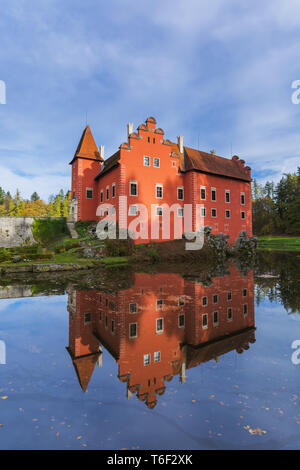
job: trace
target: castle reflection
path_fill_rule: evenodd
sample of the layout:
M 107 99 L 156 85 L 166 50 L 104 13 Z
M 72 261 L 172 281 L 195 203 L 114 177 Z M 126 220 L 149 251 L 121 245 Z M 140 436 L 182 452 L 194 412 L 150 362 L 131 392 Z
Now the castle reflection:
M 118 363 L 118 378 L 126 384 L 127 398 L 134 394 L 150 408 L 154 408 L 157 402 L 158 396 L 164 393 L 167 383 L 177 374 L 183 384 L 186 380 L 188 370 L 212 359 L 217 361 L 220 356 L 234 350 L 240 353 L 249 348 L 249 343 L 255 342 L 254 298 L 254 283 L 252 270 L 245 276 L 232 265 L 225 276 L 200 281 L 188 280 L 176 274 L 162 273 L 153 275 L 141 273 L 134 274 L 134 284 L 131 288 L 113 293 L 90 290 L 68 290 L 69 330 L 69 345 L 67 349 L 71 356 L 80 385 L 86 391 L 96 364 L 102 366 L 102 352 L 104 346 Z

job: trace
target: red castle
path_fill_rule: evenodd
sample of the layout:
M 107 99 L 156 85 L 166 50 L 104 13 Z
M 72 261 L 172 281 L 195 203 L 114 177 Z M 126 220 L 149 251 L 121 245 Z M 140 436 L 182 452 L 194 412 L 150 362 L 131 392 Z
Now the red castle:
M 89 126 L 85 128 L 71 163 L 72 167 L 72 198 L 70 202 L 70 221 L 100 220 L 108 214 L 106 210 L 96 210 L 102 204 L 109 204 L 119 226 L 128 229 L 131 222 L 138 214 L 138 204 L 143 204 L 151 215 L 151 206 L 155 206 L 154 218 L 157 218 L 159 230 L 157 241 L 162 241 L 161 226 L 162 208 L 164 204 L 172 205 L 176 203 L 176 209 L 170 214 L 171 230 L 169 240 L 176 238 L 174 230 L 174 219 L 183 224 L 184 206 L 189 204 L 192 212 L 192 230 L 196 231 L 196 205 L 202 204 L 201 215 L 206 226 L 211 226 L 213 234 L 221 233 L 229 235 L 229 243 L 233 243 L 241 231 L 246 231 L 248 236 L 252 236 L 251 178 L 251 170 L 237 155 L 229 159 L 215 155 L 214 151 L 208 153 L 184 146 L 182 136 L 178 137 L 178 142 L 174 143 L 164 137 L 164 131 L 156 126 L 156 120 L 152 117 L 148 117 L 145 123 L 140 125 L 134 133 L 132 124 L 128 124 L 128 141 L 121 144 L 114 154 L 105 160 L 103 146 L 98 149 Z M 141 237 L 138 242 L 146 242 L 153 239 L 151 229 L 152 220 L 145 219 L 139 223 L 148 229 L 148 236 Z M 127 213 L 121 216 L 120 205 L 120 196 L 127 196 Z

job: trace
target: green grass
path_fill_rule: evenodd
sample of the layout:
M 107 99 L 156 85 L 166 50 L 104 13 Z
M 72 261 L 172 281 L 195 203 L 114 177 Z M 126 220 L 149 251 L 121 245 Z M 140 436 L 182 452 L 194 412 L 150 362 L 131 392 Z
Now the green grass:
M 270 236 L 263 237 L 258 237 L 258 249 L 264 250 L 277 251 L 300 251 L 300 237 Z

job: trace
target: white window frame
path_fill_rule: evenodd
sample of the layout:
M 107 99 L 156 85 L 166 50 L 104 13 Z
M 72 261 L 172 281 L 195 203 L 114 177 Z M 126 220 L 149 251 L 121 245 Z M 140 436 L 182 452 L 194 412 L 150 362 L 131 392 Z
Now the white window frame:
M 159 351 L 155 351 L 154 354 L 154 363 L 157 363 L 161 361 L 161 352 Z M 156 356 L 157 354 L 158 356 Z M 158 357 L 158 359 L 156 358 Z
M 151 354 L 149 353 L 145 354 L 144 355 L 143 360 L 144 366 L 150 365 L 151 363 Z
M 159 217 L 163 215 L 163 208 L 160 206 L 156 206 L 156 216 L 160 216 Z M 162 213 L 157 213 L 160 212 Z
M 151 157 L 146 155 L 144 155 L 143 160 L 143 166 L 148 167 L 152 166 L 151 165 Z M 150 164 L 146 164 L 146 159 L 148 159 L 148 163 Z
M 245 194 L 246 193 L 242 192 L 240 194 L 240 204 L 244 206 L 245 204 Z M 243 196 L 244 201 L 242 204 L 242 197 Z
M 130 180 L 129 183 L 129 196 L 134 197 L 138 196 L 138 182 L 134 180 Z M 134 184 L 136 185 L 136 194 L 132 194 L 131 191 L 131 185 Z
M 231 211 L 228 209 L 226 209 L 225 212 L 225 217 L 226 219 L 230 219 L 231 217 Z M 227 218 L 227 213 L 229 213 L 229 215 Z
M 155 188 L 155 195 L 156 199 L 163 199 L 163 185 L 164 184 L 156 183 Z M 161 193 L 162 195 L 160 196 L 157 195 L 157 189 L 160 188 L 161 188 Z
M 92 312 L 85 312 L 84 315 L 84 325 L 87 325 L 92 323 Z M 87 320 L 86 322 L 86 315 L 90 315 L 90 320 Z
M 138 213 L 137 206 L 134 204 L 133 204 L 129 206 L 128 215 L 131 216 L 136 216 Z M 135 213 L 132 213 L 133 209 L 133 208 L 137 209 L 133 212 Z
M 208 305 L 208 297 L 207 296 L 203 296 L 201 299 L 201 305 L 205 307 Z M 204 305 L 203 300 L 206 299 L 206 303 Z
M 202 315 L 202 320 L 201 325 L 202 323 L 202 329 L 208 329 L 208 315 L 209 314 L 205 313 L 203 314 Z M 206 325 L 203 324 L 203 320 L 205 316 L 206 318 Z
M 227 291 L 227 301 L 232 301 L 232 291 Z M 230 300 L 228 297 L 229 293 L 230 295 Z
M 247 288 L 243 288 L 243 297 L 247 297 L 248 293 L 248 292 Z
M 164 331 L 164 318 L 162 317 L 158 318 L 156 320 L 156 333 L 159 334 L 163 333 Z M 162 320 L 160 321 L 162 321 L 162 329 L 160 330 L 158 330 L 157 325 L 158 325 L 158 321 Z
M 228 307 L 227 310 L 227 321 L 229 321 L 229 322 L 233 320 L 233 311 L 232 307 Z M 229 316 L 229 309 L 231 312 L 231 319 Z
M 109 185 L 107 185 L 106 188 L 106 200 L 109 200 L 110 193 L 109 189 Z
M 212 298 L 212 302 L 214 305 L 218 304 L 219 296 L 218 294 L 213 294 Z M 216 303 L 214 300 L 215 295 L 217 298 Z
M 200 186 L 200 200 L 206 200 L 206 190 L 206 186 Z M 202 198 L 201 191 L 202 190 L 204 190 L 205 192 L 205 198 Z
M 212 315 L 213 315 L 213 326 L 218 326 L 219 324 L 219 311 L 214 311 Z M 215 321 L 215 317 L 214 319 L 215 313 L 217 313 L 217 321 Z
M 184 187 L 182 186 L 177 186 L 177 200 L 182 201 L 184 200 Z M 179 193 L 178 195 L 179 190 L 182 190 L 182 198 L 179 198 Z
M 134 314 L 138 313 L 138 303 L 136 302 L 130 302 L 129 305 L 129 312 L 130 314 Z M 135 305 L 136 307 L 136 311 L 131 311 L 131 305 Z
M 201 217 L 206 217 L 206 207 L 201 207 Z
M 133 322 L 129 324 L 129 339 L 136 339 L 138 336 L 138 324 L 137 322 Z M 131 327 L 132 325 L 136 325 L 136 334 L 135 336 L 131 336 L 130 333 Z
M 217 208 L 211 208 L 211 217 L 213 218 L 217 218 Z M 213 215 L 213 209 L 215 211 L 215 215 Z
M 164 304 L 164 300 L 162 299 L 157 299 L 156 302 L 156 310 L 158 311 L 163 309 Z M 161 304 L 158 304 L 158 302 L 161 302 Z
M 93 199 L 93 188 L 87 187 L 86 188 L 86 199 Z M 92 197 L 91 198 L 87 197 L 87 192 L 90 191 L 92 192 Z
M 158 157 L 153 157 L 153 167 L 156 168 L 160 168 L 160 158 Z M 155 161 L 159 162 L 158 163 L 158 165 L 155 165 Z
M 178 299 L 178 306 L 184 306 L 185 304 L 185 300 L 184 296 L 180 296 Z
M 230 190 L 226 189 L 225 192 L 225 203 L 229 204 L 231 201 L 231 197 Z M 226 201 L 226 195 L 229 194 L 229 201 Z
M 178 208 L 177 211 L 177 216 L 181 218 L 185 217 L 184 216 L 184 208 Z
M 217 200 L 217 191 L 215 187 L 212 187 L 211 190 L 211 200 L 212 202 L 216 202 Z M 215 193 L 215 199 L 212 198 L 212 195 L 214 191 Z
M 103 199 L 104 201 L 103 196 L 103 189 L 101 189 L 100 194 L 100 203 L 103 203 Z
M 186 314 L 182 313 L 178 315 L 178 328 L 180 328 L 184 329 L 185 327 L 185 315 Z M 180 318 L 183 317 L 183 325 L 180 325 Z
M 241 211 L 241 220 L 245 220 L 246 218 L 246 212 L 245 211 Z M 244 218 L 243 216 L 244 214 Z
M 112 198 L 115 198 L 116 196 L 116 183 L 112 183 Z

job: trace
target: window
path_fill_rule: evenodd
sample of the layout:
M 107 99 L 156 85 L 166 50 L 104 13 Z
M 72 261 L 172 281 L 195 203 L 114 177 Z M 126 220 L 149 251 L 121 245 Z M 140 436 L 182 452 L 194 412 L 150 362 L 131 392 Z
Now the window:
M 232 313 L 232 309 L 230 306 L 227 310 L 227 319 L 228 321 L 232 321 L 233 316 Z
M 105 328 L 108 328 L 108 316 L 109 315 L 105 314 Z
M 148 137 L 148 143 L 150 143 L 150 137 Z
M 201 217 L 206 217 L 206 209 L 207 208 L 203 207 L 201 209 Z
M 213 312 L 213 324 L 214 326 L 218 325 L 219 321 L 219 318 L 218 311 L 214 311 L 216 312 Z
M 163 299 L 158 299 L 156 302 L 156 310 L 161 310 L 163 307 L 163 303 L 164 303 Z
M 206 306 L 207 304 L 207 297 L 205 296 L 203 297 L 202 298 L 202 306 Z
M 106 297 L 105 302 L 106 307 L 108 307 L 109 303 L 108 297 L 107 299 Z
M 184 306 L 185 305 L 185 301 L 184 297 L 179 297 L 178 301 L 178 305 L 180 306 Z
M 243 290 L 243 296 L 246 297 L 247 295 L 247 290 L 245 287 Z
M 179 200 L 183 200 L 184 198 L 184 191 L 183 187 L 177 187 L 177 199 Z
M 212 201 L 216 201 L 216 190 L 215 188 L 211 188 L 211 199 Z
M 206 198 L 206 188 L 205 186 L 201 186 L 200 191 L 200 198 L 201 200 L 205 200 Z
M 177 212 L 178 217 L 183 217 L 184 215 L 184 209 L 183 208 L 179 208 L 178 207 Z
M 213 303 L 216 304 L 218 303 L 218 294 L 214 294 L 216 295 L 213 295 Z
M 138 309 L 138 304 L 136 303 L 130 303 L 129 306 L 129 312 L 132 313 L 137 313 Z
M 138 334 L 137 333 L 137 323 L 133 323 L 129 324 L 129 338 L 132 339 L 137 338 Z
M 156 214 L 157 216 L 161 216 L 163 215 L 163 211 L 162 207 L 158 206 L 156 208 Z
M 114 182 L 112 185 L 112 197 L 114 198 L 116 194 L 116 186 Z
M 218 217 L 217 216 L 217 210 L 215 209 L 211 209 L 211 216 L 214 218 Z
M 230 210 L 226 210 L 225 212 L 225 216 L 226 218 L 230 218 Z
M 241 219 L 245 219 L 245 213 L 243 210 L 241 213 Z
M 144 166 L 145 166 L 149 167 L 150 165 L 150 157 L 148 156 L 144 156 Z
M 154 352 L 154 362 L 160 362 L 161 356 L 161 355 L 160 351 L 156 351 L 158 352 Z
M 115 311 L 115 302 L 111 301 L 110 304 L 110 309 L 113 311 Z
M 109 186 L 107 186 L 106 189 L 106 200 L 109 200 Z
M 115 330 L 115 321 L 113 320 L 111 320 L 111 333 L 114 334 Z
M 89 313 L 85 313 L 84 316 L 84 324 L 88 324 L 91 323 L 92 317 L 92 316 L 91 312 L 87 312 Z
M 136 205 L 130 205 L 129 208 L 129 215 L 136 216 L 138 212 L 137 207 Z
M 102 295 L 99 295 L 99 302 L 101 305 L 102 301 Z
M 86 188 L 86 198 L 88 199 L 92 199 L 93 197 L 93 189 L 89 188 Z
M 243 312 L 244 316 L 246 316 L 248 312 L 248 306 L 249 305 L 245 304 L 243 306 Z
M 160 166 L 160 158 L 154 157 L 153 162 L 153 166 L 157 168 L 161 167 Z
M 208 327 L 208 316 L 207 314 L 203 314 L 202 317 L 202 327 L 203 329 L 207 329 Z
M 161 184 L 156 184 L 156 198 L 163 198 L 163 185 Z
M 245 194 L 243 193 L 241 193 L 240 196 L 241 205 L 245 205 Z
M 225 190 L 225 201 L 226 203 L 230 203 L 230 190 Z
M 149 365 L 150 363 L 150 354 L 144 354 L 144 365 Z
M 184 328 L 185 324 L 185 316 L 184 314 L 180 314 L 178 317 L 178 327 L 180 328 Z
M 163 318 L 160 318 L 156 320 L 156 332 L 159 333 L 163 332 Z
M 230 301 L 232 300 L 232 293 L 233 292 L 229 291 L 227 293 L 227 300 Z
M 129 185 L 129 192 L 130 196 L 137 196 L 138 192 L 138 186 L 137 182 L 133 181 L 131 181 Z
M 102 311 L 99 311 L 99 320 L 101 323 L 102 319 Z

